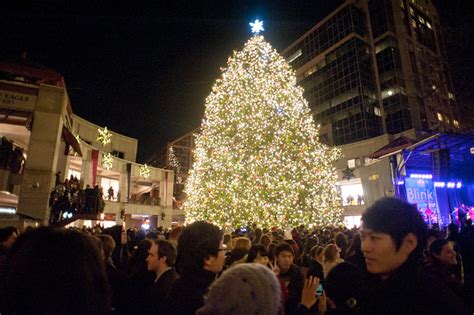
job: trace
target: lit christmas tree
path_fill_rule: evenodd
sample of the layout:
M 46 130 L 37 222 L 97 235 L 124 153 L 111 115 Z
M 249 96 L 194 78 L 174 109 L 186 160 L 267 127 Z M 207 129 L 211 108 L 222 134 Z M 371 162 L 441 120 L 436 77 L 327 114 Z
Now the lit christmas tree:
M 187 200 L 185 206 L 187 222 L 206 220 L 221 226 L 242 227 L 253 223 L 265 227 L 294 227 L 300 225 L 326 225 L 342 223 L 342 209 L 336 186 L 337 174 L 332 164 L 340 155 L 340 151 L 320 143 L 317 129 L 301 88 L 297 86 L 295 73 L 286 61 L 259 34 L 247 41 L 242 51 L 234 52 L 228 61 L 227 68 L 222 70 L 222 77 L 216 81 L 206 101 L 205 116 L 202 123 L 202 131 L 196 138 L 195 161 L 186 185 Z

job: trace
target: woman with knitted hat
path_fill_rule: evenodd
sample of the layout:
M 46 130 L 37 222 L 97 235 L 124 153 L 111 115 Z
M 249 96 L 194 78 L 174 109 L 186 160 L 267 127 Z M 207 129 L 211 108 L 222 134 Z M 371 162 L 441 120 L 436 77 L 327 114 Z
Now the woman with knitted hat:
M 208 295 L 202 308 L 198 310 L 196 314 L 201 315 L 211 314 L 215 315 L 224 314 L 248 314 L 271 315 L 277 314 L 280 304 L 280 285 L 274 273 L 268 268 L 256 263 L 249 263 L 245 264 L 240 264 L 231 268 L 224 272 L 222 276 L 211 285 Z

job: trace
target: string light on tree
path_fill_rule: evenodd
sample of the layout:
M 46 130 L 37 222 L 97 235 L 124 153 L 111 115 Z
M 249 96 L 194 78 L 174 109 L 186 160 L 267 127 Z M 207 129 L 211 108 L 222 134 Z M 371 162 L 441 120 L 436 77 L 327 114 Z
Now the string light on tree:
M 139 166 L 139 175 L 144 178 L 147 179 L 150 177 L 151 173 L 150 169 L 148 168 L 147 164 L 146 164 Z
M 102 153 L 102 166 L 107 170 L 113 169 L 114 159 L 111 153 Z
M 174 148 L 172 147 L 170 147 L 169 154 L 169 161 L 171 166 L 175 171 L 176 175 L 176 179 L 177 183 L 181 184 L 183 181 L 183 179 L 181 175 L 181 165 L 174 152 Z
M 295 73 L 287 62 L 258 34 L 249 39 L 242 50 L 233 53 L 219 79 L 215 83 L 205 103 L 205 114 L 201 127 L 201 133 L 197 135 L 193 166 L 185 188 L 188 197 L 184 205 L 187 222 L 206 220 L 221 226 L 241 227 L 254 223 L 264 227 L 294 227 L 300 225 L 326 225 L 342 223 L 342 208 L 336 184 L 337 174 L 332 163 L 340 157 L 340 150 L 329 147 L 319 142 L 319 135 L 302 89 L 297 86 Z M 261 29 L 255 23 L 256 30 Z
M 111 143 L 112 134 L 107 130 L 107 127 L 103 128 L 105 129 L 98 128 L 98 135 L 96 139 L 98 141 L 104 146 L 110 143 Z

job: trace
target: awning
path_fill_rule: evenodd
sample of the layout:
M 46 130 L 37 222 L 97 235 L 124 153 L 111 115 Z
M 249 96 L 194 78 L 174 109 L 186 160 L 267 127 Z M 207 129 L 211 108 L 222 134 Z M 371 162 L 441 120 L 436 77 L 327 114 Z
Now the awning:
M 386 145 L 380 149 L 369 155 L 368 157 L 372 159 L 376 159 L 385 156 L 390 155 L 398 151 L 400 151 L 413 145 L 417 143 L 419 141 L 411 139 L 404 136 L 400 136 L 400 137 L 394 140 Z
M 82 153 L 79 142 L 69 129 L 65 126 L 63 126 L 62 133 L 62 138 L 66 143 L 68 145 L 72 147 L 76 153 L 82 156 Z

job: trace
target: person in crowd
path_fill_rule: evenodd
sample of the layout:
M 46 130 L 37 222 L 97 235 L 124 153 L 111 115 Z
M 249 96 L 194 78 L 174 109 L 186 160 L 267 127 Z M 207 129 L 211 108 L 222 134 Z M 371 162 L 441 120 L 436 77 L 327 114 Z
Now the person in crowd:
M 246 262 L 247 257 L 249 250 L 251 246 L 251 242 L 249 238 L 245 237 L 238 237 L 232 240 L 232 245 L 233 243 L 232 249 L 226 260 L 225 264 L 228 268 L 229 267 L 242 263 Z
M 345 234 L 341 232 L 337 232 L 334 238 L 334 242 L 337 247 L 341 258 L 344 259 L 346 258 L 346 255 L 348 248 L 349 245 L 348 240 Z
M 109 288 L 102 257 L 98 250 L 86 235 L 74 230 L 62 230 L 45 227 L 41 227 L 21 234 L 11 249 L 6 277 L 6 288 L 4 293 L 6 300 L 7 314 L 104 314 L 111 313 Z
M 324 249 L 322 246 L 316 245 L 311 249 L 310 254 L 311 260 L 309 266 L 308 272 L 307 273 L 307 277 L 316 277 L 321 281 L 319 282 L 324 283 L 323 260 L 324 262 Z
M 324 249 L 323 254 L 324 258 L 323 269 L 325 278 L 328 275 L 329 271 L 338 264 L 344 261 L 341 257 L 340 259 L 339 251 L 338 247 L 334 244 L 328 244 Z
M 275 252 L 276 264 L 279 269 L 279 273 L 278 277 L 283 286 L 284 290 L 282 293 L 282 300 L 286 314 L 292 314 L 296 309 L 301 299 L 301 294 L 304 283 L 304 279 L 300 268 L 294 264 L 294 260 L 295 256 L 293 248 L 289 243 L 281 243 L 276 247 Z
M 436 239 L 429 244 L 427 252 L 427 256 L 424 263 L 425 270 L 438 279 L 446 286 L 450 288 L 455 294 L 462 298 L 463 298 L 463 289 L 460 275 L 456 274 L 455 267 L 458 263 L 453 243 L 450 242 L 445 239 Z
M 246 261 L 248 263 L 258 263 L 264 266 L 268 266 L 269 263 L 268 252 L 267 248 L 262 244 L 256 244 L 252 245 L 248 253 Z
M 278 313 L 280 302 L 280 285 L 274 273 L 267 267 L 257 264 L 241 264 L 227 270 L 222 275 L 222 276 L 211 285 L 203 306 L 197 311 L 196 315 L 218 315 L 247 314 L 274 315 Z
M 0 229 L 0 259 L 3 259 L 6 255 L 15 242 L 17 238 L 18 234 L 18 232 L 16 228 L 12 226 L 8 227 L 7 227 Z
M 353 237 L 351 241 L 351 244 L 348 249 L 347 254 L 347 258 L 344 260 L 357 266 L 361 272 L 365 272 L 366 270 L 365 258 L 361 250 L 361 238 L 359 233 L 356 233 Z
M 227 233 L 225 233 L 223 237 L 223 241 L 227 248 L 226 253 L 226 255 L 231 252 L 232 248 L 232 238 L 231 234 Z
M 259 244 L 261 241 L 261 239 L 263 235 L 262 229 L 260 228 L 256 228 L 255 231 L 255 235 L 253 239 L 252 240 L 252 245 L 257 244 Z
M 114 190 L 112 186 L 110 186 L 108 190 L 108 200 L 110 201 L 114 200 Z
M 176 267 L 180 277 L 173 284 L 164 305 L 164 314 L 193 314 L 204 305 L 204 295 L 218 274 L 223 269 L 225 257 L 224 253 L 226 249 L 223 243 L 222 237 L 222 233 L 218 227 L 209 223 L 199 221 L 188 225 L 183 231 L 178 242 Z
M 343 262 L 332 268 L 326 278 L 324 286 L 326 294 L 327 310 L 325 314 L 327 315 L 336 314 L 361 314 L 361 305 L 364 301 L 363 292 L 363 279 L 361 271 L 355 265 L 345 262 Z
M 171 242 L 164 240 L 154 240 L 149 252 L 147 259 L 148 270 L 155 273 L 156 277 L 150 291 L 151 313 L 158 314 L 162 311 L 164 301 L 171 287 L 172 283 L 176 280 L 178 276 L 173 267 L 175 263 L 177 252 L 176 254 L 176 249 Z
M 302 255 L 301 255 L 299 261 L 298 259 L 298 264 L 302 267 L 308 268 L 311 266 L 312 258 L 310 253 L 313 247 L 319 244 L 319 240 L 314 236 L 307 238 Z
M 125 274 L 121 271 L 116 268 L 111 257 L 113 251 L 115 247 L 115 242 L 111 236 L 102 234 L 97 236 L 100 241 L 100 248 L 102 251 L 107 277 L 110 285 L 111 291 L 111 298 L 112 306 L 116 314 L 125 314 L 129 312 L 129 308 L 131 305 L 129 300 L 129 296 L 130 292 L 128 292 L 129 283 L 127 278 Z
M 116 245 L 112 254 L 112 258 L 114 266 L 120 270 L 124 270 L 127 264 L 128 258 L 130 257 L 128 245 L 128 240 L 126 232 L 120 224 L 104 229 L 103 233 L 111 236 L 114 240 Z
M 268 249 L 268 247 L 272 242 L 272 238 L 270 234 L 266 234 L 262 235 L 262 236 L 260 240 L 260 243 L 267 247 Z
M 148 270 L 147 258 L 153 243 L 150 239 L 143 239 L 137 246 L 137 247 L 128 261 L 126 269 L 129 278 L 131 299 L 134 303 L 135 313 L 146 313 L 150 307 L 150 301 L 148 301 L 148 293 L 150 291 L 156 276 L 155 272 Z
M 169 243 L 170 242 L 176 247 L 177 247 L 178 241 L 181 234 L 184 228 L 181 226 L 177 226 L 172 229 L 168 239 Z
M 362 305 L 363 314 L 467 314 L 462 301 L 448 288 L 435 281 L 420 270 L 420 260 L 426 241 L 427 227 L 420 214 L 415 207 L 399 199 L 393 198 L 382 198 L 369 207 L 362 216 L 361 247 L 365 257 L 368 272 L 372 275 L 368 282 L 367 302 Z

